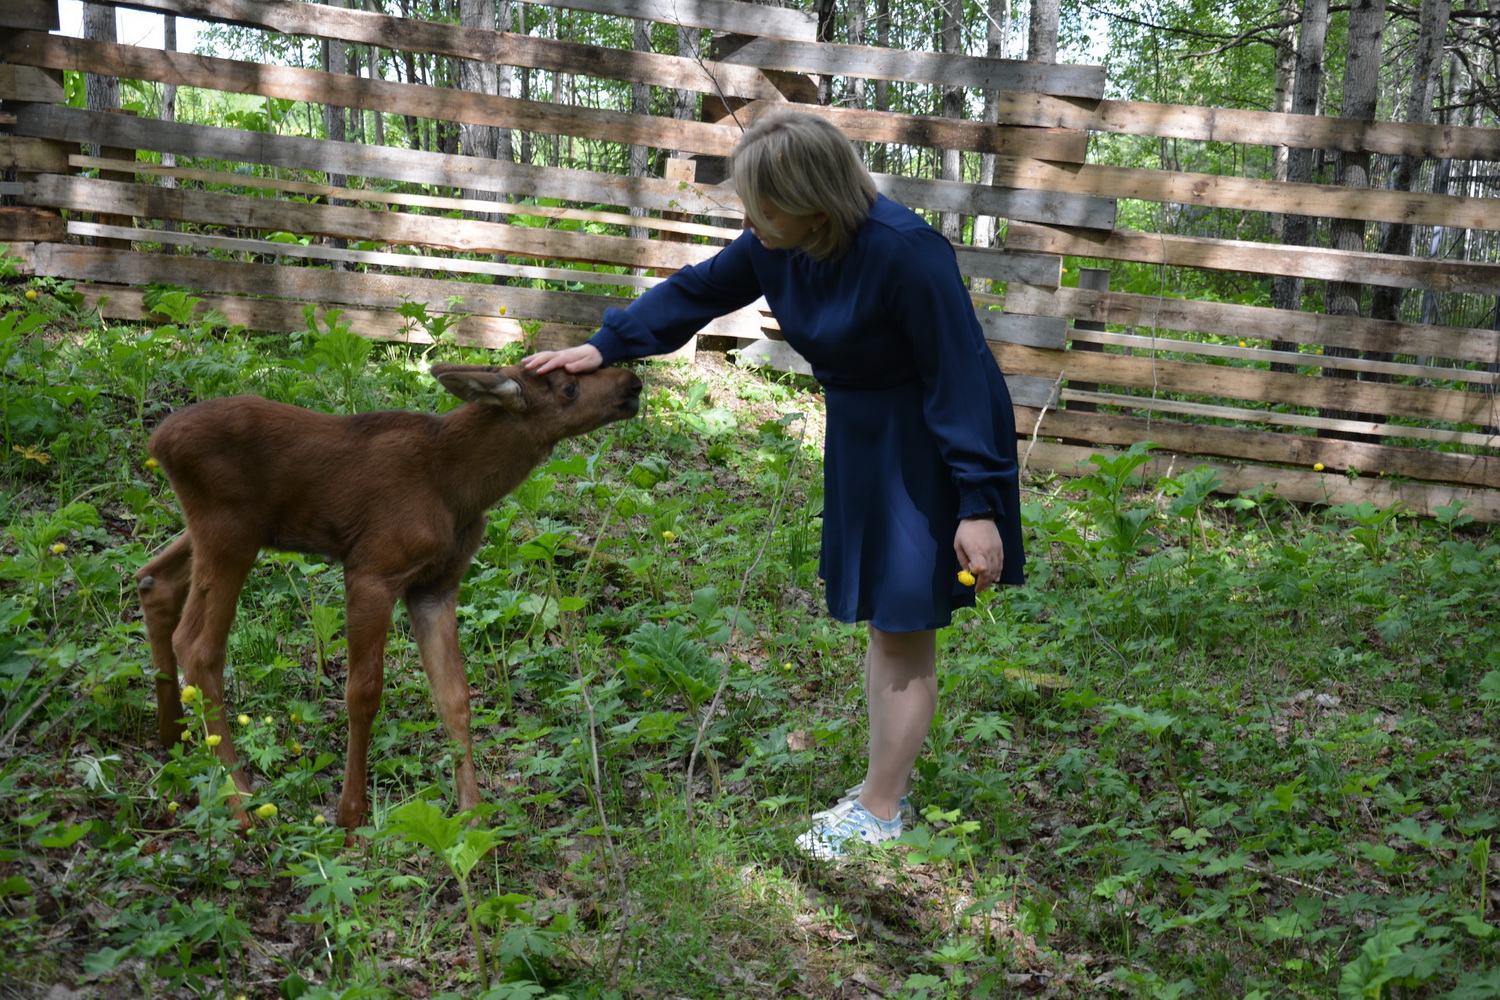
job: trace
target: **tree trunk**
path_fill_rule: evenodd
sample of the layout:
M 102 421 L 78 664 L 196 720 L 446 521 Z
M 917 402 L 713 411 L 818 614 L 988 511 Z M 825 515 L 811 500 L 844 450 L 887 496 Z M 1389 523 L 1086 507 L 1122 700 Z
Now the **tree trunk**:
M 163 85 L 160 119 L 164 122 L 175 122 L 175 106 L 177 94 L 177 84 L 168 83 Z M 163 19 L 163 49 L 172 53 L 177 50 L 178 45 L 176 16 L 166 14 Z M 163 167 L 174 167 L 176 163 L 175 153 L 164 150 L 160 156 Z M 174 190 L 177 186 L 177 178 L 165 174 L 160 181 L 162 188 Z M 162 222 L 163 232 L 177 232 L 180 228 L 178 222 L 168 219 Z M 169 252 L 178 253 L 186 248 L 174 245 Z
M 1294 114 L 1311 115 L 1317 113 L 1323 84 L 1328 16 L 1328 0 L 1304 0 L 1290 111 Z M 1272 281 L 1272 301 L 1275 308 L 1297 311 L 1302 307 L 1303 282 L 1302 278 L 1277 276 Z M 1314 150 L 1296 147 L 1288 151 L 1286 180 L 1295 184 L 1311 181 Z M 1309 241 L 1310 219 L 1303 215 L 1289 214 L 1283 217 L 1281 243 L 1290 246 L 1307 246 Z M 1298 345 L 1293 342 L 1272 339 L 1272 350 L 1294 352 Z M 1275 372 L 1292 373 L 1297 370 L 1293 364 L 1273 363 L 1270 368 Z
M 496 159 L 498 147 L 498 129 L 492 126 L 464 122 L 459 124 L 460 148 L 464 155 L 490 160 Z M 498 93 L 498 74 L 495 64 L 462 59 L 458 61 L 459 88 L 467 92 L 492 96 Z M 461 27 L 474 30 L 494 30 L 496 13 L 494 0 L 459 0 L 459 23 Z M 497 200 L 496 192 L 479 189 L 464 189 L 462 196 L 467 199 L 492 201 Z M 491 214 L 469 212 L 465 216 L 485 221 L 501 221 Z
M 988 0 L 986 56 L 992 58 L 1004 58 L 1008 5 L 1006 0 Z M 975 217 L 973 244 L 978 247 L 989 247 L 994 245 L 999 222 L 995 216 L 982 216 Z M 982 119 L 986 122 L 993 123 L 998 122 L 1000 91 L 987 87 L 984 91 L 985 105 Z M 995 164 L 995 154 L 981 154 L 979 184 L 986 186 L 994 184 Z M 983 291 L 988 282 L 975 278 L 974 290 Z
M 835 41 L 834 34 L 836 7 L 836 0 L 818 0 L 816 13 L 817 17 L 816 37 L 819 42 L 828 43 Z M 832 104 L 832 75 L 823 74 L 817 77 L 817 104 L 822 107 Z
M 85 2 L 83 9 L 83 29 L 85 39 L 113 43 L 118 41 L 115 7 Z M 119 82 L 116 77 L 85 73 L 86 108 L 92 111 L 106 111 L 120 109 Z M 88 144 L 87 151 L 90 156 L 99 156 L 99 145 Z
M 1377 103 L 1382 37 L 1385 25 L 1385 0 L 1355 0 L 1350 14 L 1342 117 L 1359 120 L 1374 120 Z M 1363 287 L 1359 282 L 1328 282 L 1325 310 L 1328 315 L 1355 317 L 1361 316 L 1360 301 Z M 1366 152 L 1343 152 L 1338 159 L 1338 185 L 1351 188 L 1368 188 L 1372 155 Z M 1358 252 L 1364 250 L 1366 223 L 1360 220 L 1334 219 L 1331 224 L 1331 245 L 1333 249 Z M 1378 416 L 1357 414 L 1336 410 L 1319 411 L 1325 416 L 1347 420 L 1381 420 Z M 1359 352 L 1346 348 L 1325 345 L 1325 357 L 1355 357 Z M 1358 373 L 1324 368 L 1324 378 L 1355 379 Z M 1378 444 L 1379 437 L 1340 434 L 1336 435 Z M 1335 436 L 1323 431 L 1319 436 Z
M 891 13 L 889 0 L 877 0 L 876 36 L 876 46 L 886 48 L 890 46 Z M 874 173 L 885 173 L 889 171 L 887 143 L 880 143 L 871 152 L 870 168 Z M 875 110 L 888 112 L 890 105 L 889 81 L 878 78 L 875 82 Z
M 324 39 L 321 44 L 324 69 L 328 73 L 341 75 L 347 72 L 346 49 L 344 43 L 336 39 Z M 324 121 L 327 138 L 335 142 L 347 142 L 347 113 L 345 108 L 328 103 L 324 108 Z M 327 176 L 328 185 L 335 187 L 346 187 L 348 182 L 347 175 L 329 172 Z M 332 237 L 328 239 L 328 246 L 337 249 L 345 249 L 348 241 L 341 237 Z M 334 271 L 346 270 L 345 263 L 338 260 L 330 261 L 330 269 Z M 326 6 L 342 6 L 341 0 L 326 0 Z M 344 205 L 344 199 L 330 198 L 330 205 Z
M 650 149 L 641 145 L 632 145 L 629 149 L 628 175 L 633 178 L 644 178 L 648 172 Z M 631 98 L 630 113 L 641 117 L 650 113 L 650 88 L 648 84 L 634 83 L 630 89 Z M 635 52 L 646 53 L 651 52 L 650 21 L 638 19 L 633 22 L 633 48 Z M 644 227 L 631 226 L 628 231 L 631 238 L 646 239 L 650 232 Z M 632 216 L 645 216 L 645 209 L 633 205 L 629 211 Z
M 948 54 L 962 54 L 963 0 L 944 0 L 941 7 L 941 51 Z M 941 117 L 956 120 L 963 118 L 964 91 L 958 87 L 944 84 L 941 95 Z M 941 152 L 941 180 L 958 181 L 962 179 L 962 154 L 960 150 L 944 148 Z M 940 215 L 940 231 L 952 243 L 962 243 L 963 229 L 963 216 L 959 213 L 945 212 Z
M 1441 67 L 1444 40 L 1451 6 L 1450 0 L 1423 0 L 1420 15 L 1419 37 L 1412 68 L 1411 87 L 1406 104 L 1404 120 L 1413 123 L 1429 123 L 1432 118 L 1433 97 Z M 1384 228 L 1378 248 L 1379 253 L 1408 256 L 1413 252 L 1414 227 L 1406 224 L 1390 224 Z M 1403 295 L 1401 289 L 1377 285 L 1372 293 L 1371 314 L 1372 319 L 1398 320 Z M 1411 192 L 1423 161 L 1415 156 L 1396 157 L 1393 167 L 1391 186 L 1396 191 Z M 1373 352 L 1365 356 L 1375 359 L 1390 360 L 1390 354 Z
M 1028 49 L 1027 59 L 1034 62 L 1055 63 L 1057 59 L 1058 30 L 1060 17 L 1060 0 L 1033 0 L 1028 25 Z

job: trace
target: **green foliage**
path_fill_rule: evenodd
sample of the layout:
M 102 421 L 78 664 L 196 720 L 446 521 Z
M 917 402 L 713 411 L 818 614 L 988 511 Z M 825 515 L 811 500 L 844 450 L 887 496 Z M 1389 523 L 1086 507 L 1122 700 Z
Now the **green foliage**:
M 1494 722 L 1500 715 L 1500 634 L 1491 603 L 1500 582 L 1500 539 L 1454 504 L 1430 520 L 1356 504 L 1298 509 L 1262 492 L 1224 499 L 1206 468 L 1148 474 L 1149 444 L 1027 486 L 1028 584 L 981 599 L 942 634 L 941 707 L 912 789 L 919 811 L 898 843 L 837 868 L 809 867 L 790 846 L 806 817 L 863 775 L 862 630 L 826 619 L 816 587 L 820 469 L 813 451 L 819 404 L 803 382 L 652 366 L 646 415 L 569 443 L 493 513 L 458 609 L 485 805 L 472 816 L 448 815 L 451 746 L 433 712 L 413 641 L 400 621 L 390 640 L 384 705 L 371 740 L 373 827 L 351 842 L 324 821 L 341 779 L 345 658 L 338 571 L 314 556 L 267 555 L 251 575 L 229 647 L 228 687 L 235 744 L 257 784 L 248 831 L 228 809 L 229 778 L 207 744 L 200 702 L 181 706 L 186 742 L 158 749 L 147 648 L 129 577 L 179 526 L 169 486 L 145 461 L 144 436 L 166 410 L 205 395 L 250 389 L 328 411 L 451 405 L 423 369 L 434 358 L 473 359 L 456 345 L 374 345 L 327 317 L 292 339 L 253 340 L 177 288 L 153 291 L 158 321 L 134 327 L 80 322 L 61 283 L 28 300 L 14 276 L 0 290 L 7 404 L 0 593 L 0 895 L 0 978 L 172 995 L 562 997 L 835 995 L 853 988 L 912 998 L 1002 996 L 1047 987 L 1071 996 L 1496 997 L 1493 841 L 1500 819 Z

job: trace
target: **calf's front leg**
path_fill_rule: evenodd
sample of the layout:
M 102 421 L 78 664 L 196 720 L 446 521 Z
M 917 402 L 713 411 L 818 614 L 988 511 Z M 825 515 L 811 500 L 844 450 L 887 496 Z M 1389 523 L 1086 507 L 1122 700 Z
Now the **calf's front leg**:
M 458 810 L 462 812 L 476 807 L 480 801 L 472 748 L 469 685 L 459 647 L 456 622 L 457 587 L 442 593 L 407 594 L 406 602 L 421 660 L 435 704 L 449 739 L 460 746 L 454 764 L 454 783 Z

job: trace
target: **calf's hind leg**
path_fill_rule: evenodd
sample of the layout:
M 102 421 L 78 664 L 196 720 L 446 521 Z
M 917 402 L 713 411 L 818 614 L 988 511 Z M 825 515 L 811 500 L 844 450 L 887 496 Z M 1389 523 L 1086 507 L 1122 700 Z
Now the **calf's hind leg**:
M 208 733 L 221 737 L 214 751 L 230 774 L 239 793 L 248 797 L 251 791 L 249 780 L 241 770 L 226 716 L 223 682 L 228 636 L 233 624 L 239 595 L 258 554 L 258 549 L 217 546 L 209 548 L 200 537 L 195 543 L 190 586 L 171 644 L 185 681 L 199 687 Z M 228 802 L 232 809 L 239 810 L 238 799 Z
M 173 648 L 173 636 L 178 626 L 189 590 L 192 565 L 192 540 L 189 533 L 183 532 L 134 575 L 149 642 L 154 671 L 159 741 L 167 748 L 178 742 L 182 728 L 178 663 Z

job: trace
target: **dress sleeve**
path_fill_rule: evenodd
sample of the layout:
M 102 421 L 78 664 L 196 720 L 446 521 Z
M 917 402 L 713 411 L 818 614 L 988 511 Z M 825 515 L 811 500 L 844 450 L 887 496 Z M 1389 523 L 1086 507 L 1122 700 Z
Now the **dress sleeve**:
M 1019 511 L 1007 511 L 1004 499 L 1018 475 L 1014 441 L 1000 438 L 1011 422 L 995 415 L 1010 413 L 1011 402 L 994 358 L 988 348 L 950 244 L 933 229 L 910 233 L 908 252 L 894 256 L 902 263 L 885 284 L 890 311 L 910 337 L 917 368 L 924 385 L 924 415 L 960 495 L 958 518 L 991 515 L 1000 519 L 1019 516 Z
M 752 263 L 753 235 L 747 231 L 709 260 L 683 269 L 649 290 L 624 309 L 606 309 L 600 330 L 588 341 L 601 352 L 604 363 L 668 353 L 679 348 L 710 321 L 755 301 L 763 292 Z

